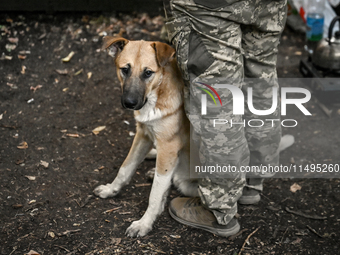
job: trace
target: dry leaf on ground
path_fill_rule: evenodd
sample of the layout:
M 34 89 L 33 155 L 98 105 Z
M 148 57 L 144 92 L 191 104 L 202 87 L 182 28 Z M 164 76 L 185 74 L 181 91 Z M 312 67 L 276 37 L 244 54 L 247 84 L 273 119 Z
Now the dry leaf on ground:
M 301 190 L 301 186 L 299 184 L 295 183 L 290 187 L 290 191 L 294 193 L 299 190 Z
M 21 143 L 20 142 L 19 146 L 16 147 L 19 149 L 27 149 L 28 147 L 27 141 L 26 143 L 25 141 Z
M 36 180 L 36 177 L 34 176 L 25 176 L 28 180 L 32 181 Z
M 18 54 L 18 58 L 22 60 L 26 59 L 27 56 L 25 55 Z
M 26 254 L 24 255 L 41 255 L 39 253 L 33 250 L 31 250 Z
M 44 168 L 48 168 L 49 167 L 49 163 L 45 161 L 41 160 L 40 161 L 40 166 L 41 164 Z
M 100 126 L 98 127 L 93 130 L 92 129 L 93 134 L 97 135 L 107 127 L 105 126 Z
M 42 88 L 42 85 L 36 85 L 38 86 L 33 87 L 35 86 L 31 86 L 30 89 L 31 90 L 34 92 L 38 89 Z
M 55 71 L 59 74 L 63 75 L 67 75 L 68 74 L 68 70 L 66 69 L 60 70 L 62 69 L 56 69 Z

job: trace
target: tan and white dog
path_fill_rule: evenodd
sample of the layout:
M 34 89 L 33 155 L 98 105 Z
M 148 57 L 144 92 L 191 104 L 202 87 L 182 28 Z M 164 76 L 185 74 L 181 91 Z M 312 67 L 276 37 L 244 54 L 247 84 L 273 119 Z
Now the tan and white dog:
M 189 132 L 190 125 L 184 110 L 183 97 L 184 84 L 174 56 L 175 50 L 167 44 L 159 42 L 137 41 L 130 41 L 120 37 L 106 37 L 104 46 L 115 60 L 117 72 L 122 88 L 121 104 L 126 108 L 134 110 L 134 114 L 137 124 L 137 131 L 131 148 L 114 181 L 108 184 L 97 187 L 94 192 L 98 197 L 105 198 L 117 195 L 124 186 L 129 183 L 137 167 L 155 145 L 157 149 L 156 169 L 150 195 L 148 208 L 141 219 L 132 223 L 125 233 L 129 236 L 144 236 L 150 231 L 157 216 L 163 211 L 167 194 L 172 182 L 185 196 L 198 196 L 197 183 L 189 178 L 189 158 L 190 148 L 189 141 L 190 137 Z
M 155 172 L 147 210 L 141 219 L 132 223 L 125 233 L 129 236 L 144 236 L 150 231 L 156 218 L 163 211 L 168 191 L 172 182 L 184 196 L 198 197 L 197 180 L 190 178 L 189 168 L 190 158 L 190 124 L 184 110 L 184 84 L 174 56 L 175 50 L 167 44 L 159 42 L 137 41 L 132 41 L 119 37 L 106 37 L 104 47 L 115 60 L 117 74 L 121 84 L 122 92 L 121 103 L 125 108 L 134 110 L 134 114 L 137 124 L 137 131 L 131 148 L 116 177 L 112 183 L 98 186 L 94 191 L 96 195 L 102 198 L 112 197 L 118 194 L 124 186 L 128 184 L 139 165 L 155 145 L 157 149 L 156 171 Z M 294 137 L 288 135 L 281 141 L 279 151 L 283 150 L 294 143 Z

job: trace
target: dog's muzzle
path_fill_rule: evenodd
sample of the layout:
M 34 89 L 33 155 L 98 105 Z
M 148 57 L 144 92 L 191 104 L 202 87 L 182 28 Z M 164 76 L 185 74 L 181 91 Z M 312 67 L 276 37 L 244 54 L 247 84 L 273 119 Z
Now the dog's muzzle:
M 121 99 L 122 106 L 126 109 L 136 110 L 140 110 L 146 103 L 147 102 L 147 98 L 145 99 L 132 96 L 125 96 L 123 95 Z

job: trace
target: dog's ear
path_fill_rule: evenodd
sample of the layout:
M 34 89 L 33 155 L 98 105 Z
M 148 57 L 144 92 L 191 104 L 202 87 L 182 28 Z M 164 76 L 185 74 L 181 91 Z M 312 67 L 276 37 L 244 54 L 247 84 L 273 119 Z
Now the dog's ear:
M 117 55 L 117 53 L 121 52 L 126 44 L 130 41 L 126 39 L 121 37 L 115 37 L 107 36 L 104 38 L 104 42 L 103 49 L 107 50 L 108 54 L 112 57 L 115 58 Z
M 175 53 L 175 49 L 168 45 L 168 44 L 160 42 L 155 42 L 150 45 L 155 49 L 157 62 L 158 62 L 159 66 L 163 67 L 164 66 L 174 58 Z

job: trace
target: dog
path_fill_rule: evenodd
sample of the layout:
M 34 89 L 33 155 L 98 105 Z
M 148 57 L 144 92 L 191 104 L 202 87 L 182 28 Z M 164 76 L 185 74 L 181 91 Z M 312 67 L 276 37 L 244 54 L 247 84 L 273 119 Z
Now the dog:
M 190 132 L 190 124 L 184 110 L 184 83 L 175 58 L 175 50 L 170 46 L 161 42 L 137 41 L 130 41 L 121 37 L 111 37 L 107 36 L 104 40 L 104 47 L 115 60 L 117 75 L 122 87 L 122 93 L 121 102 L 123 107 L 134 111 L 134 117 L 137 123 L 136 132 L 132 146 L 116 177 L 112 183 L 98 186 L 94 191 L 96 195 L 102 198 L 112 197 L 118 194 L 122 188 L 129 183 L 138 166 L 156 145 L 157 151 L 156 167 L 147 210 L 141 219 L 132 223 L 125 232 L 130 237 L 145 236 L 151 229 L 156 218 L 163 211 L 168 192 L 172 182 L 185 196 L 198 196 L 197 183 L 191 179 L 189 174 Z
M 121 37 L 112 37 L 106 36 L 104 43 L 104 47 L 115 60 L 117 75 L 122 87 L 122 94 L 121 101 L 123 108 L 134 110 L 134 117 L 137 123 L 137 131 L 131 148 L 116 177 L 112 183 L 98 186 L 94 191 L 95 195 L 104 198 L 116 196 L 124 186 L 128 184 L 139 165 L 150 152 L 155 156 L 154 145 L 157 149 L 156 167 L 147 210 L 140 220 L 135 221 L 126 229 L 126 234 L 131 237 L 139 237 L 144 236 L 150 231 L 155 220 L 162 213 L 171 183 L 185 196 L 198 197 L 197 180 L 190 178 L 190 123 L 184 111 L 184 94 L 185 89 L 183 80 L 175 58 L 175 50 L 170 46 L 161 42 L 137 41 L 130 41 Z M 279 152 L 294 144 L 294 137 L 287 135 L 280 143 Z

